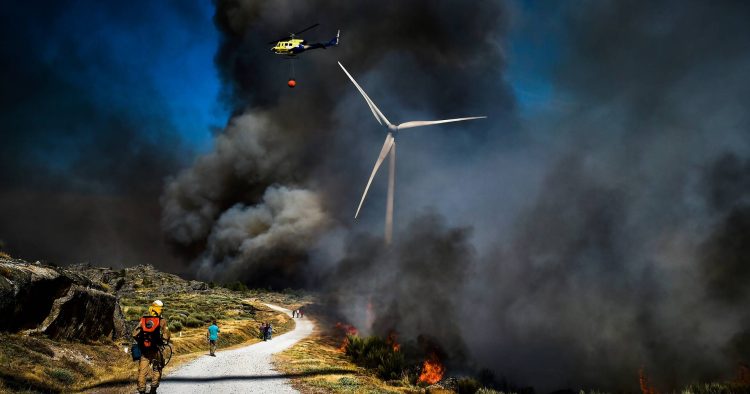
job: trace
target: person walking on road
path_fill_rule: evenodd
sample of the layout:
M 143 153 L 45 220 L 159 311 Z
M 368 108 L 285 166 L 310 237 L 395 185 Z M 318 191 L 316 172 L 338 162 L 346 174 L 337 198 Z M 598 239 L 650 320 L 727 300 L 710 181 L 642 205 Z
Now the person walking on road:
M 273 328 L 271 324 L 272 323 L 268 323 L 267 328 L 267 339 L 270 340 L 272 339 L 273 329 Z
M 214 319 L 211 326 L 208 327 L 207 334 L 207 339 L 209 343 L 210 356 L 214 356 L 215 358 L 215 353 L 219 334 L 220 330 L 215 319 Z
M 148 313 L 141 318 L 137 327 L 133 330 L 132 337 L 136 340 L 138 349 L 140 352 L 138 367 L 138 371 L 137 388 L 139 393 L 144 394 L 146 391 L 146 376 L 150 370 L 152 370 L 150 394 L 155 394 L 160 381 L 164 364 L 164 358 L 161 348 L 169 342 L 171 336 L 166 319 L 162 317 L 163 303 L 159 300 L 155 300 L 148 309 Z

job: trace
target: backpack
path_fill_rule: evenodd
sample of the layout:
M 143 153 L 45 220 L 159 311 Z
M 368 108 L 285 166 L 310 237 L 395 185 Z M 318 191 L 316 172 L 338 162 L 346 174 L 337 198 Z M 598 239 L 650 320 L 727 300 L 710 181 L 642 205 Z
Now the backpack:
M 148 350 L 154 346 L 162 346 L 162 341 L 160 328 L 161 318 L 157 316 L 143 316 L 139 323 L 141 330 L 137 340 L 139 345 Z

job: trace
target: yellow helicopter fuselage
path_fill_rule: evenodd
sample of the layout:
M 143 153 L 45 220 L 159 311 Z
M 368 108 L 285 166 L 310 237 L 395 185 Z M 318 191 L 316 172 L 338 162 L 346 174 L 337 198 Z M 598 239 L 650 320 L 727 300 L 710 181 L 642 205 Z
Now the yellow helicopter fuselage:
M 275 54 L 284 55 L 288 55 L 292 56 L 303 51 L 308 48 L 304 44 L 305 40 L 301 39 L 293 38 L 288 40 L 278 41 L 275 46 L 271 49 Z

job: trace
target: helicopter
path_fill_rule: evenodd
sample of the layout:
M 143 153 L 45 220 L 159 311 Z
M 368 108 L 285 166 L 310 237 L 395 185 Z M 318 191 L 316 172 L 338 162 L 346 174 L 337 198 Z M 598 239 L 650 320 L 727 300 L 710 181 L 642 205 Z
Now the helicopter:
M 315 24 L 295 33 L 290 33 L 289 37 L 283 37 L 268 43 L 276 45 L 270 49 L 275 54 L 289 57 L 293 57 L 305 51 L 313 49 L 325 49 L 332 46 L 337 46 L 339 42 L 340 30 L 338 30 L 336 36 L 327 42 L 323 43 L 309 43 L 305 40 L 297 37 L 297 35 L 314 28 L 320 24 Z
M 289 37 L 283 37 L 268 43 L 276 45 L 270 49 L 274 54 L 283 56 L 289 60 L 295 60 L 297 55 L 308 50 L 315 49 L 325 49 L 334 46 L 338 46 L 340 33 L 338 29 L 336 36 L 327 42 L 319 43 L 309 43 L 305 40 L 296 36 L 318 26 L 320 24 L 315 24 L 295 33 L 290 33 Z M 290 77 L 287 84 L 290 88 L 294 88 L 297 83 L 294 76 L 294 63 L 290 62 Z

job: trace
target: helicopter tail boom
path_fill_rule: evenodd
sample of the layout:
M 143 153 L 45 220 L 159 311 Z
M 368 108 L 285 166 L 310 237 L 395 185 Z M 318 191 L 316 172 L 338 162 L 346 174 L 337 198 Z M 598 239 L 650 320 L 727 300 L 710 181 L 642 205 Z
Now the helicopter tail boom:
M 340 30 L 338 30 L 337 35 L 327 42 L 310 44 L 305 45 L 304 50 L 313 49 L 325 49 L 329 47 L 336 46 L 339 44 Z

